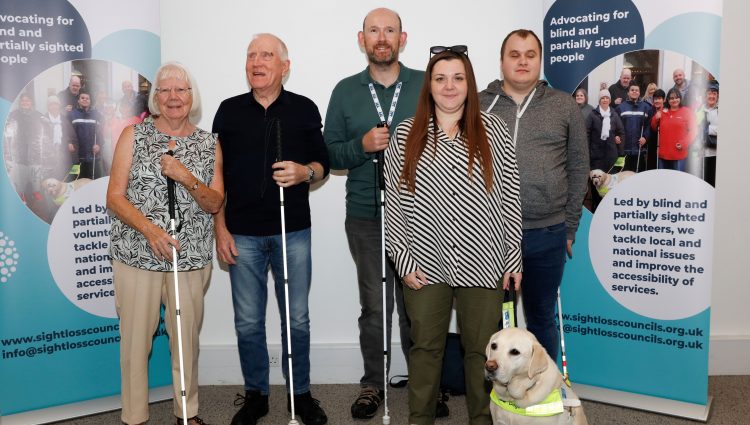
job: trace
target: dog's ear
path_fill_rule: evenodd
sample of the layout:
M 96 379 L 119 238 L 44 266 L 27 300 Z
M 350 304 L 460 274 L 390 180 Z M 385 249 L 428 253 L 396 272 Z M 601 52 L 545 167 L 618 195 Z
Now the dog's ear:
M 548 367 L 547 354 L 545 349 L 538 343 L 534 343 L 532 350 L 532 356 L 528 371 L 528 377 L 531 378 L 545 371 Z

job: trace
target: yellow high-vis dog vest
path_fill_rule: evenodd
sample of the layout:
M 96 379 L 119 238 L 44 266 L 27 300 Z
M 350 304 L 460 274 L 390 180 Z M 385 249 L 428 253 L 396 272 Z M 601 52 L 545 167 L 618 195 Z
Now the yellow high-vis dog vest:
M 563 402 L 560 389 L 553 390 L 541 403 L 525 408 L 521 408 L 517 406 L 511 401 L 505 401 L 499 398 L 493 389 L 490 394 L 490 397 L 493 402 L 504 410 L 519 415 L 535 417 L 542 417 L 558 415 L 564 412 Z

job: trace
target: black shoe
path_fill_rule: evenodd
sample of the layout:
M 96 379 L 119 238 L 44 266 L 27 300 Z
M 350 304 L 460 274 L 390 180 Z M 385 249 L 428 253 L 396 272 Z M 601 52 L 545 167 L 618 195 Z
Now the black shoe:
M 356 419 L 369 419 L 374 417 L 384 397 L 384 391 L 369 386 L 367 387 L 363 387 L 358 397 L 352 405 L 351 410 L 352 417 Z
M 449 408 L 446 402 L 448 399 L 448 395 L 446 394 L 439 393 L 437 400 L 436 412 L 435 417 L 437 418 L 448 417 L 450 413 Z
M 295 395 L 295 413 L 300 416 L 300 417 L 304 425 L 323 425 L 327 423 L 327 417 L 320 405 L 320 401 L 311 397 L 311 393 L 309 391 L 305 393 Z M 291 411 L 291 404 L 289 395 L 286 396 L 288 401 L 287 408 L 290 413 Z
M 195 416 L 188 419 L 188 425 L 192 423 L 194 424 L 201 425 L 208 425 L 207 423 L 202 420 L 199 416 Z M 176 418 L 176 425 L 184 425 L 183 419 L 181 418 Z
M 263 395 L 258 391 L 246 391 L 244 396 L 237 394 L 237 397 L 234 402 L 235 406 L 243 406 L 232 418 L 231 425 L 256 425 L 258 419 L 266 415 L 269 410 L 268 395 Z

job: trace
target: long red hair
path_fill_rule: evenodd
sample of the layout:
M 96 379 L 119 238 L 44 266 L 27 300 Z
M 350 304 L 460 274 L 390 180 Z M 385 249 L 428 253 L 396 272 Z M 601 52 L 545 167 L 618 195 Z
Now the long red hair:
M 472 65 L 467 55 L 450 51 L 445 51 L 433 56 L 430 60 L 427 67 L 415 114 L 414 121 L 407 139 L 404 157 L 404 164 L 400 177 L 400 183 L 405 185 L 410 192 L 414 193 L 416 189 L 416 173 L 418 163 L 428 143 L 428 134 L 431 119 L 435 116 L 435 103 L 431 93 L 431 86 L 432 72 L 436 63 L 442 60 L 461 60 L 464 66 L 467 84 L 467 96 L 462 116 L 458 123 L 461 134 L 461 139 L 468 153 L 468 161 L 467 168 L 469 176 L 473 181 L 473 168 L 475 161 L 479 161 L 482 172 L 485 188 L 488 193 L 492 190 L 493 179 L 491 151 L 486 132 L 482 119 L 477 87 Z M 432 138 L 433 158 L 436 153 L 437 145 L 437 122 L 432 127 Z

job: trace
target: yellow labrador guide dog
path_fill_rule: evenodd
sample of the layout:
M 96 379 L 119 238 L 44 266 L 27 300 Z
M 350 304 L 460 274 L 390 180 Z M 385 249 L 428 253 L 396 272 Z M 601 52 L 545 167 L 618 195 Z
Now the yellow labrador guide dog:
M 61 206 L 74 191 L 91 182 L 93 180 L 86 178 L 80 178 L 68 183 L 60 181 L 54 178 L 47 178 L 41 183 L 46 193 L 53 201 L 56 205 Z
M 623 180 L 634 175 L 635 173 L 631 171 L 623 171 L 613 174 L 607 173 L 599 169 L 590 171 L 590 178 L 597 191 L 602 198 L 619 183 Z
M 506 328 L 494 334 L 487 345 L 485 370 L 486 378 L 492 382 L 493 389 L 491 394 L 490 409 L 494 425 L 587 425 L 588 423 L 579 399 L 570 387 L 563 382 L 563 378 L 555 363 L 531 333 L 522 328 Z

